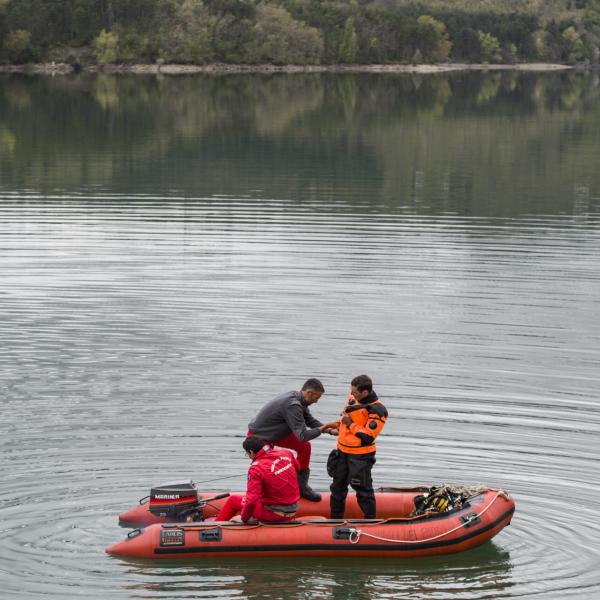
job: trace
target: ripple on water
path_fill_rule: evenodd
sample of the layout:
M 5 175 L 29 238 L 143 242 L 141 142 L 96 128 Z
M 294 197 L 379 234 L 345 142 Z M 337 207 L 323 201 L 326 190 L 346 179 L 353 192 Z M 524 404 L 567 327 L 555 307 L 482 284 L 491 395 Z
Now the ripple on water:
M 381 214 L 360 203 L 350 209 L 338 202 L 295 205 L 285 201 L 244 198 L 182 198 L 95 196 L 1 195 L 0 200 L 1 279 L 0 362 L 3 390 L 2 489 L 0 493 L 4 545 L 0 557 L 5 594 L 49 597 L 210 598 L 427 598 L 592 597 L 600 592 L 596 463 L 600 415 L 597 398 L 600 330 L 599 219 L 574 220 L 566 216 L 499 220 L 440 215 Z M 266 571 L 262 561 L 145 563 L 115 560 L 104 555 L 103 548 L 122 535 L 115 518 L 159 481 L 192 477 L 212 488 L 242 487 L 247 464 L 238 448 L 247 423 L 264 400 L 314 374 L 323 377 L 328 391 L 313 412 L 324 419 L 338 414 L 352 374 L 369 371 L 391 415 L 379 445 L 376 484 L 483 482 L 510 490 L 518 503 L 513 523 L 492 543 L 462 555 L 415 561 L 380 560 L 374 570 L 355 560 L 273 560 Z M 332 439 L 314 442 L 313 480 L 320 489 L 329 485 L 323 469 Z

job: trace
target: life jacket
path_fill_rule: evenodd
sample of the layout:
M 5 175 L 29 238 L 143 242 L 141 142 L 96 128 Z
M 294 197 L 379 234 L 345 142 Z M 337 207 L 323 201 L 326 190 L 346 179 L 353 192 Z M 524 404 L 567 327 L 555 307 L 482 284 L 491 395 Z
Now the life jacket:
M 347 400 L 344 411 L 352 420 L 352 424 L 348 426 L 340 422 L 337 447 L 342 453 L 359 455 L 376 452 L 375 440 L 383 428 L 388 416 L 386 409 L 373 390 L 367 398 L 359 403 L 351 394 Z

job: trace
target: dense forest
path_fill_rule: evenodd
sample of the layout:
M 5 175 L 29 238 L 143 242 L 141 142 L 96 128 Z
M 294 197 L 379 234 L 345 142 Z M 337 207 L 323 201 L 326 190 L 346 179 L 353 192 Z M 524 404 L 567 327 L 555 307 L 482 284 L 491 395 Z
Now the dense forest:
M 598 63 L 600 55 L 600 0 L 425 0 L 418 2 L 405 0 L 0 0 L 0 63 L 67 62 L 76 67 L 92 64 L 127 63 L 175 63 L 204 64 L 217 62 L 253 64 L 266 63 L 278 64 L 427 63 L 458 61 L 477 63 L 512 63 L 538 61 L 568 63 Z

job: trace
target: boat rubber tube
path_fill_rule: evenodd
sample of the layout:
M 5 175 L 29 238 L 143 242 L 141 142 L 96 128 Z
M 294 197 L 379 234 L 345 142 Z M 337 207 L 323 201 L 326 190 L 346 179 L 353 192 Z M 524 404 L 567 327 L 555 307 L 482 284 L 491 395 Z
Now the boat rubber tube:
M 204 522 L 185 524 L 153 524 L 144 529 L 133 530 L 127 538 L 106 549 L 107 553 L 120 556 L 158 559 L 183 557 L 194 558 L 256 556 L 382 556 L 405 558 L 455 553 L 476 547 L 491 539 L 510 523 L 515 507 L 514 501 L 508 493 L 498 490 L 490 490 L 468 501 L 462 508 L 443 513 L 411 517 L 388 518 L 377 520 L 330 520 L 321 518 L 317 520 L 300 520 L 284 523 L 269 523 L 249 524 L 225 522 Z

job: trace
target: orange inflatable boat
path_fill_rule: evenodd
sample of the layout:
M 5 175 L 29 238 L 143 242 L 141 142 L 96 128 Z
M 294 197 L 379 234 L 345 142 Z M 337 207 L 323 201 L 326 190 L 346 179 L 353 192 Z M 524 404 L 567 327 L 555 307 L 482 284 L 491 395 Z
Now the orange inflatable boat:
M 320 503 L 302 502 L 296 521 L 281 523 L 261 523 L 249 524 L 212 521 L 223 500 L 199 494 L 203 499 L 200 504 L 208 500 L 201 520 L 177 523 L 154 522 L 144 529 L 135 529 L 123 540 L 106 549 L 109 554 L 127 557 L 152 558 L 173 558 L 182 557 L 205 558 L 219 556 L 366 556 L 415 557 L 455 553 L 476 547 L 491 539 L 510 523 L 516 505 L 510 494 L 501 490 L 487 489 L 453 506 L 437 506 L 443 512 L 436 512 L 432 507 L 421 514 L 410 516 L 433 488 L 421 487 L 417 488 L 383 488 L 377 491 L 377 520 L 357 519 L 360 513 L 354 494 L 349 494 L 345 520 L 326 519 L 329 509 L 329 499 L 326 493 Z M 132 517 L 139 522 L 164 518 L 152 513 L 146 502 L 121 516 L 121 520 L 132 522 Z

